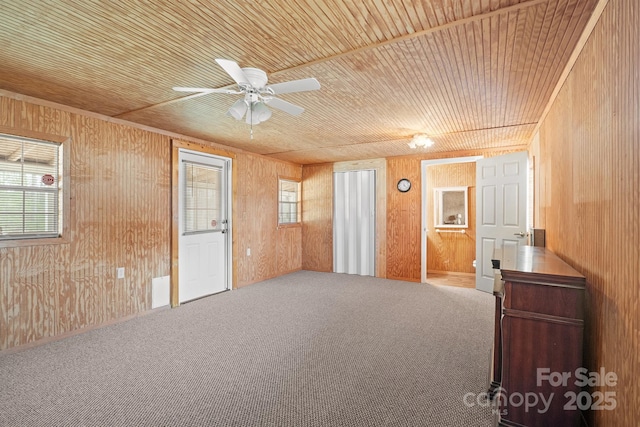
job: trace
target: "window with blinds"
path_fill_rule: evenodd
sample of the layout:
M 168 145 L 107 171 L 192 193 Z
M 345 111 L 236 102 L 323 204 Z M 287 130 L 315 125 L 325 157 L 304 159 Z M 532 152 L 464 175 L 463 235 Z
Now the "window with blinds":
M 285 179 L 279 179 L 278 204 L 278 225 L 301 223 L 301 190 L 301 182 Z
M 218 218 L 221 218 L 222 182 L 222 169 L 215 167 L 185 162 L 185 183 L 186 187 L 184 205 L 184 233 L 190 233 L 222 229 L 222 225 Z
M 61 215 L 61 177 L 60 158 L 61 144 L 9 135 L 0 134 L 0 240 L 17 239 L 58 237 L 60 233 Z

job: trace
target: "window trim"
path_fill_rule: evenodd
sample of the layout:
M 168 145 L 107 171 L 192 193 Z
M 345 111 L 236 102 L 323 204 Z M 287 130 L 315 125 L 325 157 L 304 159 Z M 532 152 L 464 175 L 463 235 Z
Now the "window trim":
M 300 178 L 278 175 L 277 192 L 276 214 L 277 226 L 278 228 L 295 227 L 300 227 L 302 223 L 302 181 Z M 296 214 L 297 222 L 280 222 L 280 207 L 281 203 L 280 194 L 281 181 L 287 181 L 299 184 L 298 185 L 298 189 L 297 196 L 298 199 L 296 203 L 298 208 Z
M 60 191 L 61 216 L 59 225 L 60 235 L 55 237 L 31 238 L 0 240 L 0 248 L 22 247 L 48 245 L 62 244 L 69 243 L 67 237 L 69 233 L 70 197 L 70 153 L 71 137 L 67 136 L 57 135 L 9 127 L 0 125 L 0 133 L 13 136 L 41 140 L 47 142 L 55 143 L 61 145 L 60 158 L 60 165 L 62 169 L 62 185 Z

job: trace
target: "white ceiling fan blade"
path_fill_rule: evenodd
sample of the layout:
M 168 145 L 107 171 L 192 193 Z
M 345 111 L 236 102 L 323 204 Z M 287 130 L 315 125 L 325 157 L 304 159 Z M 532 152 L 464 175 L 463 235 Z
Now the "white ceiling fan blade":
M 250 82 L 241 68 L 238 64 L 234 61 L 223 59 L 216 59 L 216 61 L 233 79 L 238 85 L 250 85 Z
M 319 82 L 314 78 L 307 78 L 298 80 L 297 80 L 274 84 L 267 87 L 273 94 L 280 94 L 297 92 L 317 90 L 321 87 Z
M 278 98 L 273 97 L 264 101 L 270 106 L 288 113 L 292 115 L 300 115 L 304 110 L 304 108 L 298 106 Z
M 219 88 L 221 89 L 209 88 L 204 88 L 182 87 L 173 87 L 173 90 L 181 92 L 188 92 L 211 93 L 219 93 L 234 94 L 238 94 L 243 93 L 235 90 Z

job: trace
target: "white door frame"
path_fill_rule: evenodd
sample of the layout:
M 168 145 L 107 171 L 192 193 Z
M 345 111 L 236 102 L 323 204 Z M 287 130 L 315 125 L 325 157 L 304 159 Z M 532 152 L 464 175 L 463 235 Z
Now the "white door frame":
M 462 163 L 475 162 L 479 159 L 483 158 L 483 156 L 466 156 L 468 157 L 463 157 L 423 160 L 421 162 L 421 226 L 421 283 L 426 283 L 427 277 L 427 231 L 428 227 L 427 222 L 427 214 L 430 202 L 427 196 L 427 167 L 429 166 L 447 164 Z M 475 211 L 474 213 L 469 213 L 469 216 L 475 215 Z
M 233 175 L 233 159 L 236 157 L 230 153 L 233 157 L 209 151 L 204 146 L 200 151 L 200 147 L 174 140 L 172 143 L 172 208 L 171 253 L 170 284 L 170 301 L 171 307 L 176 307 L 180 305 L 179 296 L 179 237 L 180 233 L 179 226 L 180 207 L 179 192 L 179 170 L 181 166 L 179 160 L 179 155 L 180 151 L 219 159 L 227 162 L 226 173 L 227 184 L 225 188 L 227 224 L 225 247 L 226 252 L 225 273 L 225 282 L 226 290 L 233 290 L 233 239 L 232 235 L 233 231 L 232 213 L 233 199 L 233 183 L 232 179 Z

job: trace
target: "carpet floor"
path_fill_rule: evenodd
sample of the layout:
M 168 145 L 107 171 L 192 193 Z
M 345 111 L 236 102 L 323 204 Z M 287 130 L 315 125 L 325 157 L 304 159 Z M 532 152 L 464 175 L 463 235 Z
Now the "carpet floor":
M 472 289 L 438 286 L 350 275 L 302 271 L 191 302 L 171 310 L 158 310 L 147 315 L 17 352 L 0 355 L 0 426 L 281 426 L 304 427 L 329 426 L 439 426 L 482 427 L 492 425 L 491 408 L 474 400 L 486 390 L 493 325 L 493 296 Z

